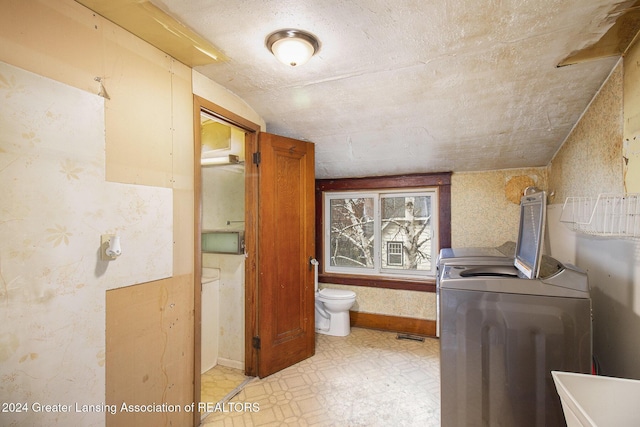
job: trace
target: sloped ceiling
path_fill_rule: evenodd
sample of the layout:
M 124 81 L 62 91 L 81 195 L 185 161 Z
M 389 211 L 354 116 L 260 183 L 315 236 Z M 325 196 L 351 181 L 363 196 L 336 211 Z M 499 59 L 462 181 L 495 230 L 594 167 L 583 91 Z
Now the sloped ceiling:
M 317 178 L 353 177 L 443 171 L 475 171 L 547 165 L 618 60 L 618 56 L 597 58 L 570 66 L 556 67 L 567 57 L 598 42 L 633 1 L 579 0 L 256 0 L 221 1 L 201 0 L 153 0 L 154 4 L 202 36 L 229 59 L 194 68 L 241 97 L 265 119 L 268 132 L 315 142 Z M 265 47 L 265 37 L 281 28 L 298 28 L 315 34 L 322 44 L 319 53 L 303 66 L 292 68 L 279 64 Z

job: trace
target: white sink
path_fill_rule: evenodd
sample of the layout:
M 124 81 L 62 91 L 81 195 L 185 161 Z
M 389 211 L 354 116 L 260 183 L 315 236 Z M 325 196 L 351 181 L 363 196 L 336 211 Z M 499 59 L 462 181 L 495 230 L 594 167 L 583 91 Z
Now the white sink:
M 565 372 L 551 371 L 560 398 L 568 427 L 575 427 L 640 426 L 640 381 L 634 380 Z

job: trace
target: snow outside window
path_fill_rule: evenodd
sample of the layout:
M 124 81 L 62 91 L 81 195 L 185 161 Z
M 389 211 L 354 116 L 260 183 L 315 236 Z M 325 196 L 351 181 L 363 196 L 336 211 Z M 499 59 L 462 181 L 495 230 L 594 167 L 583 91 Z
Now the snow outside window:
M 437 189 L 428 188 L 410 192 L 394 191 L 366 192 L 324 192 L 324 248 L 325 272 L 393 276 L 426 276 L 433 275 L 435 270 L 437 225 Z

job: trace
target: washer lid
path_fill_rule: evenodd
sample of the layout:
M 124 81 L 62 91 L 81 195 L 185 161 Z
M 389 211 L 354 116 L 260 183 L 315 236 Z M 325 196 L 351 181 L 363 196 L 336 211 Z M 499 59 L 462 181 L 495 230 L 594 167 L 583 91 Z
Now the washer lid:
M 326 299 L 335 300 L 345 300 L 355 298 L 356 294 L 353 291 L 325 288 L 319 291 L 319 296 L 320 296 Z
M 514 266 L 457 266 L 449 265 L 445 266 L 440 278 L 440 288 L 441 292 L 451 289 L 469 291 L 557 297 L 574 298 L 590 298 L 587 274 L 572 266 L 567 264 L 558 272 L 552 276 L 541 279 L 532 279 L 524 278 Z

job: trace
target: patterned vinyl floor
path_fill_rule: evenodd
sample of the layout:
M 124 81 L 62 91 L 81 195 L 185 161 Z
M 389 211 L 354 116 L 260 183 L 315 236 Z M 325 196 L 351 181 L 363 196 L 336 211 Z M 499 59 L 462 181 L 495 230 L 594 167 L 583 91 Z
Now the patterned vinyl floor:
M 232 368 L 220 365 L 216 366 L 204 373 L 201 377 L 201 402 L 210 402 L 215 403 L 223 400 L 226 396 L 240 385 L 247 379 L 242 370 Z
M 427 337 L 424 342 L 397 339 L 397 334 L 358 328 L 353 328 L 349 337 L 335 337 L 317 334 L 316 354 L 308 359 L 266 378 L 252 380 L 231 400 L 212 408 L 202 424 L 207 426 L 368 426 L 440 426 L 439 353 L 439 340 Z

